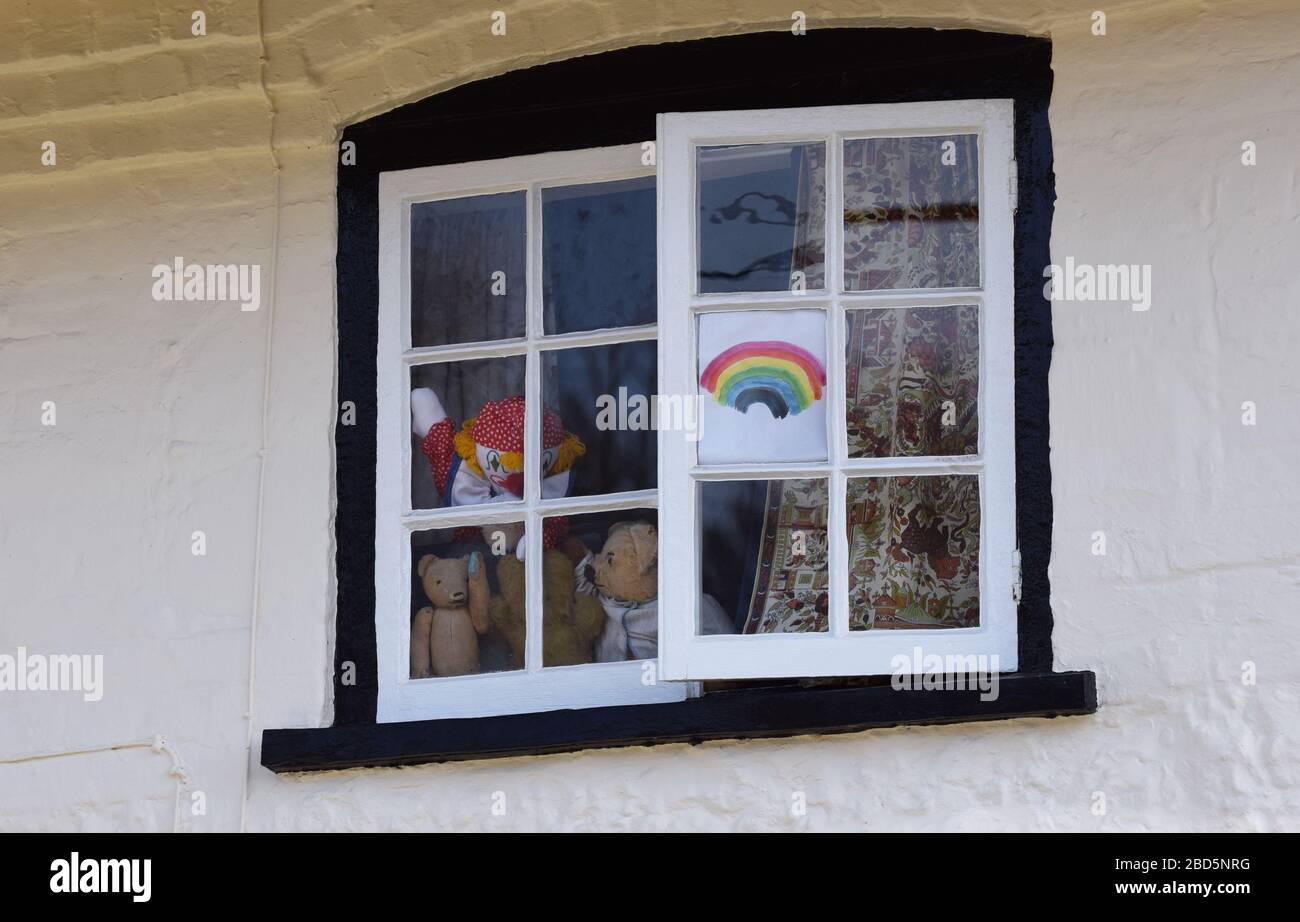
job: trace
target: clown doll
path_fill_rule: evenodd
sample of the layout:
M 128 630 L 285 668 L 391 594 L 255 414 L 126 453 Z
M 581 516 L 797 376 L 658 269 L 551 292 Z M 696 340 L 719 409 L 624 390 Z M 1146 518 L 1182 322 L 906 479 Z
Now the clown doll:
M 515 396 L 487 403 L 457 430 L 433 390 L 422 387 L 411 392 L 412 429 L 427 460 L 444 507 L 522 500 L 524 486 L 524 461 L 525 397 Z M 572 466 L 587 449 L 576 435 L 566 432 L 558 415 L 544 408 L 542 422 L 541 483 L 543 499 L 565 496 L 569 490 Z M 543 521 L 543 546 L 548 549 L 556 547 L 568 532 L 568 520 L 553 516 Z M 518 558 L 524 558 L 524 543 L 521 532 L 509 537 Z

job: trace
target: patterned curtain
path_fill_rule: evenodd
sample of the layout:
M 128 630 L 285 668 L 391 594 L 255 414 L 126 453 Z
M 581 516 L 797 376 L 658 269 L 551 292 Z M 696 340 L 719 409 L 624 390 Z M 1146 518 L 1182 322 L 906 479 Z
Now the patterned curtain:
M 978 286 L 978 148 L 975 136 L 863 139 L 845 143 L 844 288 L 851 291 Z M 979 493 L 975 476 L 941 475 L 918 477 L 867 477 L 850 479 L 847 501 L 851 630 L 968 627 L 978 625 Z M 972 454 L 978 452 L 979 311 L 975 305 L 854 310 L 847 312 L 846 405 L 849 455 L 856 458 Z M 743 630 L 747 633 L 826 631 L 828 626 L 827 494 L 825 480 L 770 482 L 764 502 L 753 592 Z M 806 157 L 801 174 L 791 272 L 814 264 L 824 274 L 825 168 Z

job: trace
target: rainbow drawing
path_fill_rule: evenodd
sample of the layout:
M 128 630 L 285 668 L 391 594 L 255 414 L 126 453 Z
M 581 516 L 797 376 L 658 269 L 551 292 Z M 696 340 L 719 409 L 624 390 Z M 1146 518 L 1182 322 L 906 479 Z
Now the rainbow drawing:
M 797 415 L 821 398 L 826 379 L 826 373 L 820 361 L 806 349 L 782 341 L 752 341 L 734 345 L 719 354 L 709 362 L 700 379 L 700 385 L 720 403 L 745 413 L 756 403 L 766 405 L 774 419 L 783 419 L 789 414 Z

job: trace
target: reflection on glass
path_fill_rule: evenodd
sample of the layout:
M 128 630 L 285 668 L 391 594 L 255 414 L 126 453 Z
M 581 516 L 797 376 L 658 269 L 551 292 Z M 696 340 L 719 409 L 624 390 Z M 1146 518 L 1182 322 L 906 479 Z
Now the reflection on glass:
M 700 293 L 762 291 L 816 290 L 824 288 L 825 208 L 825 144 L 761 144 L 700 148 L 697 153 L 699 252 L 699 289 Z
M 656 196 L 654 176 L 603 183 L 547 188 L 542 191 L 544 324 L 546 333 L 555 334 L 654 323 L 657 317 L 656 220 Z
M 844 142 L 844 286 L 847 291 L 978 286 L 980 281 L 978 217 L 979 213 L 978 143 L 975 135 L 945 137 L 871 138 Z
M 650 659 L 657 655 L 658 625 L 658 548 L 657 515 L 651 508 L 545 518 L 546 533 L 564 534 L 558 549 L 544 552 L 543 642 L 545 667 L 587 663 Z
M 979 310 L 975 305 L 853 310 L 846 311 L 846 414 L 849 458 L 974 454 L 978 452 Z
M 423 509 L 523 499 L 523 445 L 525 357 L 511 357 L 417 365 L 411 369 L 411 414 L 412 418 L 411 485 L 412 509 Z
M 708 481 L 699 483 L 702 556 L 700 562 L 703 593 L 713 606 L 701 603 L 700 633 L 750 634 L 824 632 L 829 630 L 828 517 L 828 483 L 823 478 L 761 481 Z
M 978 478 L 973 475 L 942 475 L 850 478 L 846 494 L 849 549 L 849 614 L 851 630 L 966 628 L 979 626 L 979 557 L 980 511 Z
M 563 486 L 569 495 L 591 495 L 655 488 L 657 473 L 657 436 L 652 415 L 657 387 L 657 344 L 652 340 L 611 345 L 543 352 L 543 395 L 550 422 L 543 426 L 542 465 L 547 481 L 567 471 Z M 574 453 L 574 445 L 586 447 L 581 457 Z M 544 490 L 546 496 L 566 494 L 552 490 Z
M 523 668 L 525 625 L 523 610 L 524 584 L 521 562 L 512 554 L 501 553 L 522 530 L 522 522 L 418 531 L 411 534 L 411 593 L 410 678 L 449 677 Z
M 525 334 L 525 192 L 513 192 L 411 204 L 410 219 L 411 342 L 414 347 L 420 347 L 521 337 Z

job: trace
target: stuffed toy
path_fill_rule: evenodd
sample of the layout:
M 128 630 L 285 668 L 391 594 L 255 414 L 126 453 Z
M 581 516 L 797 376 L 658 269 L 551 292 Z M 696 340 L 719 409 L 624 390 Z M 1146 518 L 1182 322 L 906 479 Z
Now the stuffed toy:
M 420 609 L 414 617 L 411 629 L 410 678 L 454 676 L 476 673 L 479 668 L 479 636 L 489 631 L 489 590 L 482 558 L 477 552 L 461 558 L 440 558 L 432 554 L 422 555 L 416 567 L 427 597 L 433 604 Z
M 577 594 L 598 599 L 605 615 L 604 629 L 596 645 L 596 662 L 649 659 L 657 656 L 658 617 L 657 608 L 657 532 L 654 525 L 642 521 L 618 522 L 610 527 L 603 547 L 598 554 L 585 553 L 575 568 Z M 700 616 L 701 634 L 735 634 L 734 627 L 717 602 L 708 594 L 700 594 Z
M 543 665 L 547 667 L 593 663 L 593 646 L 605 623 L 605 613 L 595 597 L 574 593 L 573 559 L 557 548 L 543 552 Z M 496 577 L 501 595 L 491 598 L 490 619 L 493 627 L 507 643 L 514 657 L 516 668 L 523 668 L 525 648 L 525 565 L 514 556 L 499 558 Z
M 524 486 L 524 457 L 525 398 L 519 395 L 487 403 L 457 431 L 436 394 L 430 388 L 418 388 L 411 393 L 412 430 L 419 439 L 444 507 L 521 500 Z M 542 498 L 564 497 L 569 491 L 572 465 L 587 451 L 579 437 L 566 431 L 557 413 L 544 409 L 542 423 Z M 543 521 L 543 547 L 555 548 L 568 531 L 567 519 L 554 516 Z M 512 549 L 522 560 L 524 542 L 517 539 Z

